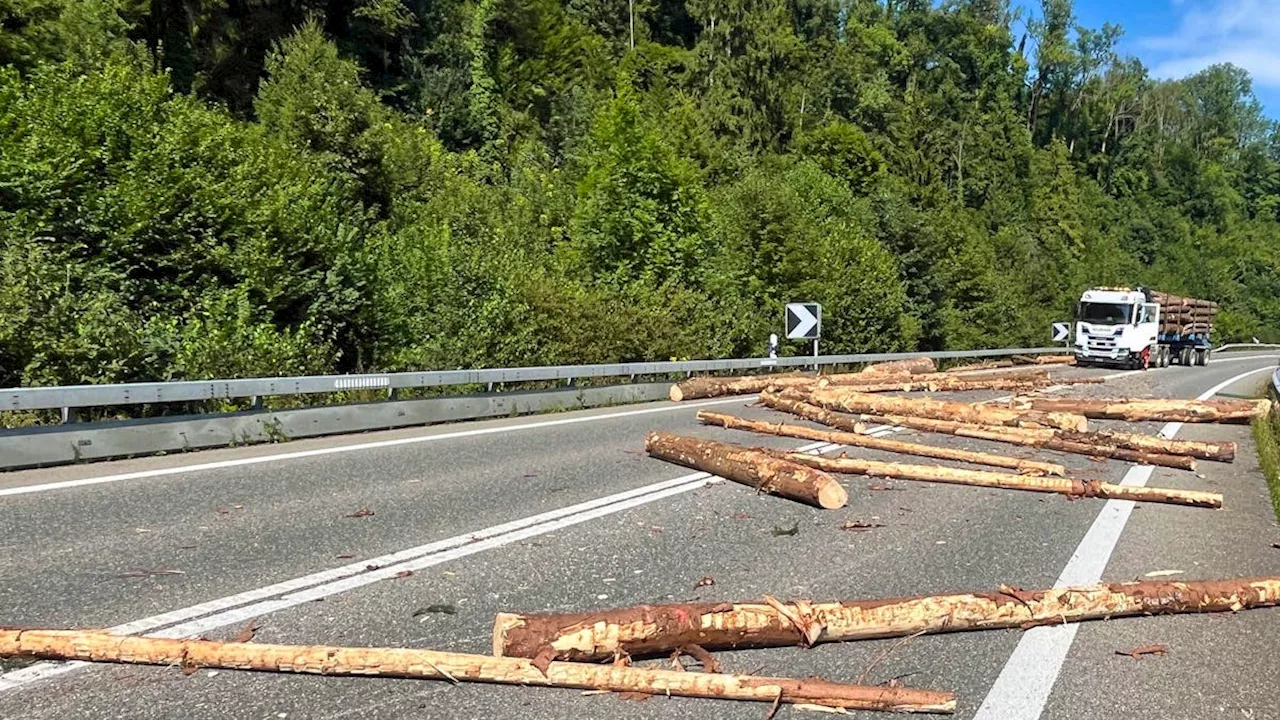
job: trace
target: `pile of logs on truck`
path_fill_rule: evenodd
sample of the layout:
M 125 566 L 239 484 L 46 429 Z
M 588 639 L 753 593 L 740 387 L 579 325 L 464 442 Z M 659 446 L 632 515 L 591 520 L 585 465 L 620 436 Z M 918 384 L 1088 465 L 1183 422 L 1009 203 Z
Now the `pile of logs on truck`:
M 515 607 L 494 617 L 491 656 L 409 648 L 343 647 L 112 635 L 104 631 L 0 628 L 0 656 L 168 666 L 354 676 L 374 676 L 580 689 L 591 693 L 658 695 L 759 702 L 769 706 L 768 718 L 784 703 L 837 712 L 847 709 L 945 714 L 956 710 L 955 694 L 941 690 L 723 672 L 721 654 L 743 649 L 817 644 L 1183 613 L 1230 613 L 1280 604 L 1280 576 L 1235 579 L 1139 582 L 1025 590 L 1010 586 L 929 596 L 814 600 L 765 597 L 709 602 L 682 602 L 544 613 Z M 1266 401 L 1072 397 L 1047 394 L 1097 380 L 1056 375 L 1045 365 L 1008 368 L 992 363 L 940 372 L 931 360 L 914 359 L 876 365 L 851 374 L 693 378 L 672 387 L 672 400 L 754 394 L 770 414 L 767 420 L 699 409 L 700 422 L 725 431 L 724 440 L 652 431 L 644 441 L 648 455 L 749 487 L 764 503 L 790 501 L 831 513 L 850 501 L 841 477 L 860 476 L 1087 498 L 1220 509 L 1223 496 L 1210 490 L 1123 485 L 1071 473 L 1063 460 L 1080 456 L 1191 471 L 1201 462 L 1232 463 L 1238 450 L 1232 442 L 1179 440 L 1113 427 L 1094 427 L 1095 422 L 1245 423 L 1269 410 Z M 748 438 L 759 435 L 817 441 L 856 452 L 836 456 L 756 446 Z M 991 390 L 1013 390 L 1016 394 L 996 401 L 972 402 L 891 393 Z M 928 442 L 943 436 L 986 442 L 985 450 L 962 449 Z M 901 456 L 902 461 L 857 457 L 858 449 Z M 891 427 L 919 434 L 909 440 L 884 437 Z M 1034 458 L 1006 454 L 1014 449 L 1057 453 Z M 632 664 L 648 658 L 662 660 L 661 666 Z

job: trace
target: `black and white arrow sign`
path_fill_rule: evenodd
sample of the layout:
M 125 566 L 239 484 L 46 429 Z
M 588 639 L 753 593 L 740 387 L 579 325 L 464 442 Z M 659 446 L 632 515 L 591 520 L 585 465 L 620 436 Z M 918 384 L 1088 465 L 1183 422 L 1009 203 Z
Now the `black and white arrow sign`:
M 816 339 L 820 337 L 821 323 L 821 306 L 816 303 L 788 303 L 786 307 L 786 338 L 791 339 Z
M 1057 322 L 1052 324 L 1052 342 L 1061 342 L 1067 340 L 1070 331 L 1067 323 L 1061 322 Z

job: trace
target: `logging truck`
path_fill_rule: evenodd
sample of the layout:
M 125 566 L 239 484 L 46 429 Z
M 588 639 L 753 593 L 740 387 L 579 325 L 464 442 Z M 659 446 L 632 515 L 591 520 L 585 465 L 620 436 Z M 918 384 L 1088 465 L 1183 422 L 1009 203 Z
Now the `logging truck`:
M 1075 329 L 1075 354 L 1078 365 L 1108 364 L 1140 369 L 1167 366 L 1174 363 L 1186 366 L 1208 364 L 1211 352 L 1210 336 L 1218 307 L 1216 302 L 1183 297 L 1139 287 L 1135 289 L 1123 288 L 1091 288 L 1083 293 L 1077 305 Z

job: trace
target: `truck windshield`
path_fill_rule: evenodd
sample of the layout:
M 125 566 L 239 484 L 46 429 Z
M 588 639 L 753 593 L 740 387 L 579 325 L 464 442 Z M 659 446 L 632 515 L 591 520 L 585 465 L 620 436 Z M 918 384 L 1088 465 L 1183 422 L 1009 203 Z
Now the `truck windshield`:
M 1131 318 L 1132 306 L 1127 304 L 1093 303 L 1084 302 L 1080 304 L 1079 320 L 1083 322 L 1112 325 L 1127 324 Z

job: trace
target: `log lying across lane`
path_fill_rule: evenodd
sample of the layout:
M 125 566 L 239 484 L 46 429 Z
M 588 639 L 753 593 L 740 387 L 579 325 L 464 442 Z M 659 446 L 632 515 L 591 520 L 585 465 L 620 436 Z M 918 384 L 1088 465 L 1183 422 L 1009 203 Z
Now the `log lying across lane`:
M 819 680 L 691 672 L 554 661 L 546 663 L 517 657 L 498 657 L 402 648 L 341 647 L 224 642 L 111 635 L 102 631 L 0 629 L 0 657 L 36 657 L 46 659 L 246 670 L 323 675 L 397 677 L 528 686 L 557 687 L 777 703 L 810 704 L 836 708 L 905 712 L 951 713 L 955 708 L 954 696 L 950 693 L 892 687 L 848 685 Z
M 1021 473 L 1062 476 L 1066 474 L 1065 468 L 1058 464 L 958 449 L 937 447 L 870 436 L 860 432 L 830 431 L 790 424 L 761 422 L 708 411 L 699 411 L 696 418 L 703 423 L 759 433 L 793 437 L 855 447 L 998 467 L 1015 470 Z
M 771 387 L 807 386 L 816 382 L 817 377 L 796 373 L 790 374 L 745 376 L 737 377 L 717 377 L 709 376 L 692 378 L 673 385 L 669 392 L 670 399 L 675 402 L 686 400 L 742 394 L 754 394 Z
M 534 657 L 543 652 L 571 660 L 604 660 L 620 655 L 664 655 L 689 644 L 712 650 L 790 646 L 961 631 L 1014 628 L 1136 616 L 1184 613 L 1229 612 L 1275 606 L 1280 602 L 1280 575 L 1247 579 L 1174 582 L 1158 581 L 1106 584 L 1028 591 L 1007 587 L 985 592 L 903 598 L 814 603 L 802 602 L 782 603 L 767 597 L 763 603 L 709 603 L 654 605 L 568 614 L 499 614 L 495 621 L 493 645 L 495 655 Z
M 863 392 L 958 392 L 994 389 L 1028 392 L 1057 385 L 1090 384 L 1105 382 L 1102 378 L 1039 379 L 1031 378 L 964 378 L 940 374 L 936 377 L 927 375 L 915 376 L 901 380 L 894 379 L 882 382 L 868 382 L 864 379 L 854 378 L 844 375 L 835 375 L 822 378 L 816 382 L 816 386 L 822 388 L 833 387 L 846 388 Z
M 763 492 L 777 495 L 825 509 L 838 509 L 847 503 L 847 492 L 830 474 L 801 465 L 761 450 L 662 432 L 651 432 L 646 439 L 646 451 L 654 457 L 712 474 L 753 487 Z
M 960 402 L 898 397 L 886 397 L 839 388 L 792 388 L 784 391 L 784 397 L 814 404 L 828 409 L 857 414 L 895 415 L 957 421 L 966 423 L 1018 427 L 1047 427 L 1083 431 L 1087 430 L 1087 421 L 1083 415 L 1058 412 L 1047 412 L 972 405 Z
M 1195 458 L 1233 462 L 1236 446 L 1231 442 L 1207 442 L 1170 440 L 1160 437 L 1118 432 L 1078 432 L 1053 429 L 1039 429 L 978 425 L 950 421 L 887 415 L 863 415 L 859 418 L 864 421 L 956 436 L 1052 450 L 1094 457 L 1103 457 L 1134 463 L 1195 470 Z M 817 406 L 770 392 L 761 393 L 761 400 L 766 406 L 848 432 L 859 432 L 863 425 L 851 416 L 829 411 Z
M 1198 400 L 1103 398 L 1019 398 L 1009 402 L 1010 408 L 1048 412 L 1063 412 L 1079 414 L 1090 418 L 1132 421 L 1148 421 L 1202 423 L 1230 423 L 1247 424 L 1257 417 L 1266 416 L 1271 402 L 1265 399 L 1251 400 Z
M 827 472 L 1006 489 L 1045 493 L 1061 494 L 1066 496 L 1150 502 L 1208 508 L 1221 508 L 1222 494 L 1198 491 L 1120 485 L 1099 481 L 1074 478 L 1033 476 L 996 472 L 959 469 L 939 466 L 881 462 L 847 457 L 830 457 L 800 453 L 780 453 L 773 453 L 780 458 Z
M 866 366 L 858 374 L 865 376 L 884 375 L 914 375 L 935 373 L 937 369 L 936 362 L 931 358 L 915 358 L 879 363 Z

